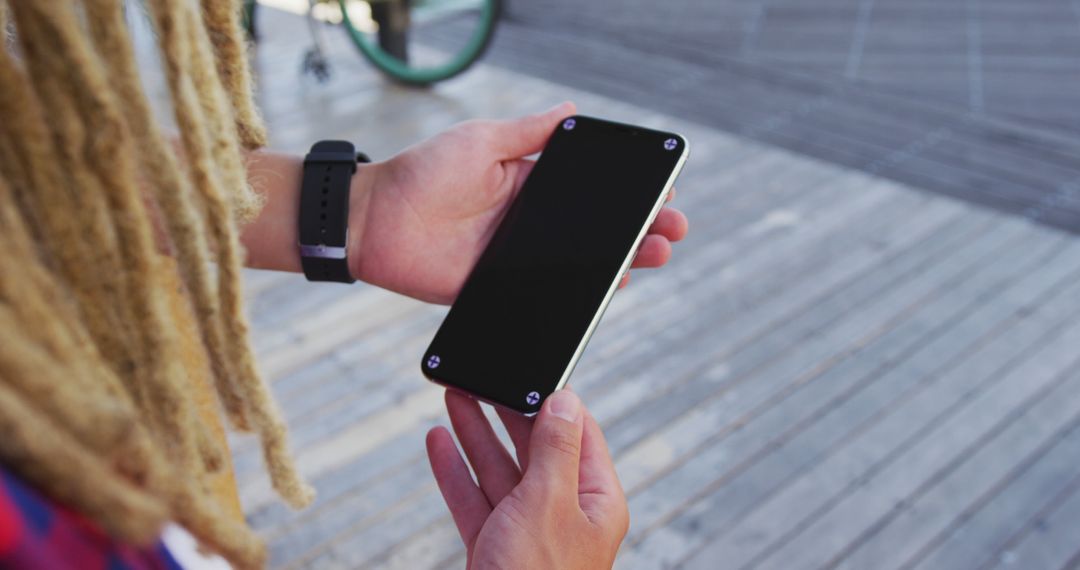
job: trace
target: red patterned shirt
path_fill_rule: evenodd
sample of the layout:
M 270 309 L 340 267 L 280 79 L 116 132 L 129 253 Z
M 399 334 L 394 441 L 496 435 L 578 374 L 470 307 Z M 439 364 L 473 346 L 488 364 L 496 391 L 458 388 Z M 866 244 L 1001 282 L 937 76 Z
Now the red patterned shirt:
M 55 570 L 77 569 L 82 570 L 182 570 L 180 566 L 161 542 L 150 548 L 139 549 L 114 540 L 85 518 L 53 502 L 12 474 L 0 468 L 0 569 Z

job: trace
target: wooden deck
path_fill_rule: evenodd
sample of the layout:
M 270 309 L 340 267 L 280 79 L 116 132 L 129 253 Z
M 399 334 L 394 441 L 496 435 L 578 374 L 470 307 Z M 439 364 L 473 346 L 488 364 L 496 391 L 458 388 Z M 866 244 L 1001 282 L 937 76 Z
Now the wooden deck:
M 618 568 L 985 568 L 1052 569 L 1077 566 L 1080 554 L 1080 238 L 1024 219 L 1001 214 L 598 96 L 487 66 L 430 91 L 410 91 L 386 84 L 332 33 L 336 78 L 322 86 L 296 75 L 305 41 L 295 20 L 269 16 L 258 55 L 264 104 L 276 147 L 302 152 L 314 139 L 349 138 L 378 159 L 464 118 L 524 114 L 570 98 L 588 113 L 684 132 L 694 148 L 676 200 L 691 219 L 691 233 L 664 271 L 635 273 L 631 286 L 617 295 L 571 382 L 604 426 L 630 499 L 632 525 Z M 247 284 L 259 358 L 290 423 L 300 465 L 319 491 L 314 507 L 292 513 L 272 496 L 253 442 L 235 438 L 235 457 L 247 518 L 268 539 L 274 568 L 463 568 L 464 552 L 425 462 L 423 433 L 446 420 L 439 389 L 423 381 L 416 362 L 446 311 L 366 286 L 311 285 L 296 275 L 250 272 Z
M 940 194 L 956 197 L 1080 234 L 1080 0 L 666 0 L 662 4 L 651 0 L 510 0 L 510 19 L 501 26 L 489 62 L 600 94 Z

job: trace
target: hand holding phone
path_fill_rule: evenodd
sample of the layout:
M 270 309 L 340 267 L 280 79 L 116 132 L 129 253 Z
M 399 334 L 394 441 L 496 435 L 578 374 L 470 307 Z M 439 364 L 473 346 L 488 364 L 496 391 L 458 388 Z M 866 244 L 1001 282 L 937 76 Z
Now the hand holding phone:
M 432 470 L 468 552 L 468 568 L 552 569 L 557 568 L 610 568 L 629 525 L 627 503 L 599 426 L 573 393 L 566 390 L 549 399 L 535 420 L 502 409 L 498 412 L 515 446 L 517 461 L 505 449 L 475 400 L 447 391 L 446 404 L 453 428 L 479 481 L 477 485 L 445 427 L 432 428 L 427 437 L 427 448 Z
M 535 413 L 547 396 L 564 386 L 634 255 L 659 212 L 687 156 L 687 143 L 680 135 L 575 115 L 557 125 L 545 149 L 501 221 L 422 360 L 422 372 L 432 381 L 521 413 Z
M 355 187 L 350 212 L 349 264 L 352 274 L 361 281 L 429 302 L 450 304 L 458 293 L 507 208 L 530 173 L 535 162 L 524 157 L 541 151 L 554 129 L 575 112 L 573 104 L 566 103 L 541 113 L 503 120 L 471 120 L 456 125 L 397 154 L 389 160 L 362 166 L 354 180 L 370 180 L 370 189 Z M 670 253 L 670 242 L 680 240 L 686 230 L 686 218 L 676 209 L 663 207 L 632 265 L 636 268 L 662 267 Z

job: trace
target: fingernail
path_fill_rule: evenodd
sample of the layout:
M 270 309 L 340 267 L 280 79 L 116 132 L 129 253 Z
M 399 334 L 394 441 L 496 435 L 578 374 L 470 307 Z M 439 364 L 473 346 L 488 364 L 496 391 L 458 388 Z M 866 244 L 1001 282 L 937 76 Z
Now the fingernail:
M 548 397 L 550 413 L 569 422 L 576 422 L 581 408 L 580 401 L 576 394 L 567 390 L 560 390 Z

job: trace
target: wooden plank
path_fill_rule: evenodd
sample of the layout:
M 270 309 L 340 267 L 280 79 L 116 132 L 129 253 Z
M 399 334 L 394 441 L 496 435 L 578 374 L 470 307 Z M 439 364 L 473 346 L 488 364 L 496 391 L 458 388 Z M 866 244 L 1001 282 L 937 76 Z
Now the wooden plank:
M 993 177 L 986 177 L 985 171 L 1007 163 L 978 159 L 988 154 L 982 149 L 1007 148 L 1011 154 L 1026 157 L 1017 160 L 1040 160 L 1051 155 L 1028 152 L 1012 137 L 1005 139 L 976 132 L 989 128 L 1003 130 L 1001 120 L 992 125 L 932 109 L 913 106 L 910 101 L 893 97 L 889 103 L 891 113 L 881 114 L 881 98 L 868 90 L 856 89 L 832 90 L 826 100 L 812 112 L 803 113 L 780 129 L 760 129 L 755 124 L 767 124 L 777 116 L 803 105 L 821 91 L 802 92 L 782 103 L 785 91 L 755 83 L 768 81 L 761 75 L 761 68 L 706 53 L 702 54 L 712 66 L 706 80 L 692 84 L 692 90 L 658 92 L 655 86 L 636 85 L 637 91 L 549 63 L 537 62 L 530 56 L 543 40 L 530 34 L 549 37 L 572 33 L 564 27 L 558 31 L 547 29 L 540 33 L 529 29 L 512 28 L 514 44 L 494 55 L 496 60 L 542 73 L 551 77 L 640 102 L 663 103 L 681 115 L 859 168 L 866 168 L 882 158 L 866 154 L 867 143 L 879 140 L 883 134 L 917 125 L 927 134 L 940 128 L 956 134 L 956 140 L 909 154 L 908 163 L 880 173 L 942 192 L 1009 210 L 1023 209 L 1032 195 L 1044 193 L 1069 179 L 1061 178 L 1041 189 L 1018 190 Z M 654 66 L 663 69 L 668 63 L 655 53 L 679 47 L 665 44 L 646 56 L 633 50 L 616 53 L 600 39 L 590 43 L 575 37 L 557 44 L 561 49 L 605 53 L 604 59 L 611 68 L 618 69 L 630 64 L 622 62 L 633 54 L 635 69 Z M 870 109 L 870 116 L 892 118 L 894 126 L 883 129 L 869 125 L 863 126 L 856 139 L 827 142 L 835 129 L 860 124 L 845 111 L 860 108 Z M 956 163 L 965 163 L 973 158 L 980 160 L 983 167 L 954 170 Z M 788 130 L 806 127 L 820 116 L 822 127 L 799 133 Z M 1058 209 L 1050 217 L 1058 223 L 1065 219 Z M 801 77 L 807 91 L 816 89 L 808 78 Z M 825 121 L 830 109 L 836 109 L 837 119 Z M 708 102 L 694 94 L 709 93 Z M 748 89 L 758 89 L 754 95 L 741 94 Z M 1071 168 L 1076 169 L 1075 152 L 1070 160 Z M 739 109 L 737 117 L 729 115 L 729 109 Z M 769 71 L 768 80 L 776 79 L 777 74 Z M 732 77 L 732 69 L 737 69 L 743 74 Z M 991 188 L 997 188 L 998 196 L 987 191 Z M 980 124 L 973 130 L 973 121 Z M 568 54 L 566 60 L 576 59 Z
M 1080 472 L 1080 462 L 1075 461 L 1080 454 L 1080 416 L 1075 416 L 1051 434 L 1051 426 L 1060 425 L 1060 414 L 1072 404 L 1075 409 L 1080 387 L 1080 374 L 1073 373 L 1066 389 L 1057 391 L 1041 403 L 1041 407 L 1026 414 L 978 455 L 974 457 L 933 490 L 939 495 L 947 488 L 958 493 L 948 497 L 948 503 L 935 505 L 937 509 L 958 504 L 961 497 L 970 495 L 972 490 L 989 478 L 986 473 L 997 473 L 1005 465 L 1030 448 L 1030 442 L 1039 436 L 1048 438 L 1020 462 L 973 504 L 961 511 L 945 530 L 931 541 L 913 558 L 903 566 L 910 568 L 980 567 L 991 561 L 995 551 L 1039 509 L 1041 501 L 1048 496 L 1057 496 Z M 929 493 L 921 503 L 926 504 L 931 500 Z
M 336 376 L 334 382 L 352 383 L 341 388 L 347 392 L 347 396 L 338 400 L 324 403 L 319 407 L 297 417 L 292 427 L 298 445 L 310 445 L 326 437 L 339 433 L 350 425 L 368 418 L 382 406 L 399 403 L 430 385 L 419 376 L 417 357 L 430 340 L 431 333 L 438 321 L 433 319 L 427 330 L 421 329 L 407 337 L 392 350 L 386 352 L 370 364 L 347 374 Z M 402 385 L 395 385 L 404 377 L 415 380 Z
M 847 347 L 865 334 L 888 322 L 893 315 L 902 313 L 902 309 L 939 286 L 937 273 L 930 272 L 914 275 L 911 281 L 885 281 L 884 285 L 896 287 L 881 292 L 881 280 L 888 279 L 887 275 L 872 276 L 857 284 L 863 287 L 853 299 L 843 289 L 831 291 L 803 312 L 786 316 L 782 326 L 769 329 L 740 343 L 734 343 L 721 337 L 707 339 L 716 347 L 718 340 L 723 350 L 713 350 L 688 366 L 678 367 L 678 362 L 664 363 L 675 379 L 657 387 L 646 405 L 636 407 L 637 417 L 632 420 L 625 414 L 619 416 L 625 427 L 613 431 L 609 440 L 616 447 L 628 444 L 650 431 L 654 423 L 641 424 L 636 422 L 648 420 L 642 410 L 657 408 L 652 413 L 662 417 L 675 417 L 676 412 L 667 408 L 692 402 L 701 403 L 699 398 L 678 398 L 669 396 L 677 391 L 693 391 L 704 388 L 703 383 L 712 383 L 709 396 L 720 395 L 734 386 L 768 371 L 770 377 L 786 378 L 796 375 L 801 368 L 828 359 L 838 347 Z M 955 265 L 941 268 L 948 276 L 971 262 L 968 255 L 979 257 L 983 247 L 988 247 L 997 240 L 986 239 L 959 247 Z M 1009 232 L 1004 231 L 996 237 L 1004 244 Z M 868 293 L 881 296 L 870 299 Z
M 752 566 L 764 568 L 791 567 L 793 560 L 798 560 L 797 567 L 808 567 L 826 563 L 865 533 L 941 469 L 946 469 L 957 453 L 977 443 L 981 438 L 999 431 L 1016 418 L 1011 415 L 1002 416 L 1000 410 L 1006 409 L 1022 411 L 1040 399 L 1057 384 L 1059 373 L 1073 364 L 1075 353 L 1072 349 L 1080 340 L 1080 326 L 1071 326 L 1057 337 L 1037 349 L 1023 365 L 1013 370 L 1007 378 L 975 396 L 964 408 L 930 429 L 924 436 L 932 445 L 913 446 L 890 459 L 895 468 L 878 472 L 866 478 L 826 512 L 776 548 L 767 551 L 764 557 L 753 561 Z
M 333 436 L 383 410 L 389 406 L 402 405 L 420 390 L 429 389 L 431 385 L 421 380 L 416 373 L 416 354 L 420 353 L 430 334 L 422 330 L 414 330 L 392 350 L 379 352 L 360 369 L 352 368 L 336 372 L 332 366 L 327 372 L 331 377 L 311 377 L 320 389 L 325 389 L 331 379 L 335 382 L 345 382 L 350 391 L 349 397 L 341 399 L 340 405 L 335 404 L 324 405 L 321 409 L 325 414 L 320 416 L 317 410 L 300 417 L 291 426 L 294 447 L 308 447 L 328 437 Z M 256 446 L 238 447 L 235 455 L 238 472 L 248 471 L 259 462 L 260 451 Z M 432 328 L 437 320 L 426 321 Z M 402 382 L 401 378 L 410 378 L 411 382 Z M 252 499 L 261 492 L 252 491 Z
M 434 483 L 425 461 L 414 461 L 404 465 L 391 476 L 382 478 L 361 490 L 338 496 L 335 500 L 335 508 L 323 510 L 321 516 L 301 519 L 298 524 L 294 524 L 271 535 L 270 550 L 270 564 L 277 567 L 293 565 L 309 553 L 333 544 L 342 536 L 348 536 L 379 523 L 383 513 L 402 503 L 407 503 L 414 500 Z M 420 442 L 413 441 L 413 446 L 420 447 Z
M 323 416 L 315 415 L 297 425 L 293 432 L 294 447 L 306 449 L 316 447 L 329 438 L 343 437 L 342 433 L 355 429 L 357 425 L 375 421 L 374 417 L 390 408 L 409 408 L 411 403 L 417 403 L 424 398 L 423 393 L 433 394 L 434 386 L 418 377 L 416 358 L 430 339 L 428 334 L 412 336 L 407 342 L 399 344 L 399 350 L 387 354 L 388 362 L 345 377 L 347 379 L 359 377 L 365 380 L 356 382 L 356 387 L 346 400 L 345 404 L 328 408 Z M 388 366 L 388 370 L 375 375 L 374 369 Z M 258 450 L 253 448 L 249 452 L 257 457 Z M 430 402 L 419 409 L 430 409 Z M 319 474 L 313 470 L 312 475 Z
M 290 273 L 244 269 L 243 276 L 245 291 L 248 296 L 249 304 L 253 297 L 258 296 L 261 292 L 282 282 L 290 281 L 296 278 Z
M 935 170 L 944 170 L 956 173 L 978 171 L 1002 176 L 1020 186 L 1040 188 L 1052 187 L 1079 174 L 1080 164 L 1074 162 L 1070 164 L 1048 160 L 1044 157 L 1020 152 L 1014 147 L 988 142 L 973 146 L 958 133 L 956 137 L 958 144 L 937 146 L 934 153 L 926 157 L 926 164 L 933 165 Z M 887 151 L 900 148 L 932 131 L 922 124 L 900 123 L 869 106 L 851 106 L 834 104 L 822 107 L 820 112 L 809 114 L 798 125 L 806 131 L 825 132 L 827 136 L 837 136 L 837 147 L 850 146 L 860 141 Z M 797 136 L 799 131 L 793 130 L 788 134 Z M 872 138 L 868 136 L 868 131 L 873 133 Z
M 313 569 L 322 568 L 326 564 L 349 568 L 370 567 L 374 559 L 384 555 L 386 550 L 404 540 L 418 529 L 422 529 L 445 516 L 446 509 L 432 480 L 414 502 L 401 505 L 355 535 L 348 536 L 349 540 L 334 544 L 330 549 L 319 552 L 312 552 L 318 556 L 309 562 L 304 562 L 305 566 Z
M 692 45 L 721 57 L 753 61 L 805 74 L 801 58 L 808 52 L 818 53 L 819 65 L 840 69 L 847 54 L 842 48 L 852 44 L 851 34 L 857 33 L 854 2 L 834 6 L 817 4 L 811 9 L 785 3 L 755 2 L 743 6 L 737 13 L 753 24 L 754 41 L 750 43 L 730 40 L 739 30 L 716 33 L 737 16 L 729 11 L 710 10 L 697 2 L 674 2 L 664 13 L 679 11 L 681 15 L 660 21 L 651 21 L 649 30 L 640 30 L 641 22 L 626 22 L 609 16 L 566 9 L 566 2 L 544 3 L 546 16 L 537 15 L 539 8 L 523 9 L 528 17 L 523 23 L 537 29 L 566 29 L 571 33 L 588 34 L 644 51 L 649 43 L 641 38 L 659 38 L 670 43 Z M 1075 53 L 1078 38 L 1072 22 L 1076 19 L 1068 2 L 1014 4 L 1006 9 L 995 3 L 981 2 L 979 11 L 973 14 L 961 3 L 940 3 L 928 5 L 878 1 L 868 22 L 863 59 L 872 63 L 882 50 L 910 57 L 924 52 L 930 47 L 934 56 L 951 58 L 966 62 L 972 57 L 965 32 L 971 23 L 981 26 L 983 51 L 988 57 L 1000 53 L 1009 53 L 1033 63 L 1063 53 Z M 939 83 L 929 80 L 908 82 L 913 97 L 924 101 L 935 99 L 927 91 Z M 990 91 L 995 99 L 1024 85 L 1005 84 Z M 1053 84 L 1045 81 L 1036 84 L 1044 91 L 1051 89 Z M 761 34 L 773 39 L 761 47 Z M 967 82 L 966 73 L 961 73 L 956 82 Z M 780 47 L 783 51 L 767 50 L 769 44 Z M 622 5 L 627 14 L 638 13 Z
M 372 461 L 366 456 L 357 458 L 335 470 L 311 478 L 311 482 L 317 493 L 314 503 L 302 511 L 295 511 L 279 501 L 267 501 L 246 508 L 248 522 L 265 537 L 272 540 L 276 536 L 294 527 L 306 525 L 310 521 L 323 517 L 334 516 L 331 511 L 336 510 L 349 501 L 352 495 L 365 495 L 368 489 L 381 484 L 385 479 L 394 478 L 407 469 L 420 469 L 424 466 L 419 462 L 425 455 L 417 444 L 416 434 L 407 433 L 387 441 L 371 452 L 368 456 L 379 457 L 379 461 Z
M 998 552 L 994 556 L 995 568 L 1069 568 L 1070 561 L 1075 562 L 1075 554 L 1080 553 L 1076 543 L 1076 524 L 1080 517 L 1080 478 L 1075 478 L 1064 492 L 1052 498 L 1036 516 L 1026 524 L 1024 528 Z
M 1070 285 L 1044 300 L 1046 313 L 1030 314 L 1029 305 L 1020 305 L 1014 320 L 999 331 L 991 330 L 988 341 L 977 338 L 974 352 L 966 352 L 963 357 L 940 370 L 915 366 L 914 370 L 901 369 L 883 378 L 854 399 L 831 412 L 839 421 L 855 412 L 849 408 L 868 406 L 879 410 L 872 422 L 860 424 L 850 437 L 830 452 L 830 456 L 733 523 L 729 534 L 714 538 L 707 551 L 721 551 L 737 567 L 752 559 L 773 544 L 791 537 L 878 471 L 889 468 L 895 450 L 916 445 L 911 438 L 918 436 L 925 425 L 934 425 L 968 400 L 978 391 L 998 382 L 1060 327 L 1074 319 L 1080 309 L 1074 288 Z M 895 392 L 906 389 L 907 393 L 897 399 Z M 704 558 L 708 555 L 703 550 L 697 558 Z M 801 445 L 796 438 L 789 445 Z M 901 384 L 894 389 L 891 383 Z M 964 331 L 957 331 L 961 339 Z
M 757 379 L 739 391 L 739 399 L 726 405 L 721 399 L 700 411 L 698 422 L 691 422 L 688 415 L 674 424 L 681 427 L 664 441 L 679 446 L 682 459 L 630 487 L 632 507 L 636 507 L 636 524 L 629 539 L 640 559 L 662 564 L 686 553 L 671 546 L 670 538 L 687 532 L 679 527 L 663 534 L 663 540 L 645 538 L 689 508 L 697 515 L 704 512 L 702 498 L 723 488 L 730 469 L 735 475 L 747 467 L 744 461 L 763 445 L 768 451 L 770 438 L 787 429 L 786 420 L 810 412 L 801 408 L 802 397 L 792 400 L 791 407 L 766 416 L 769 421 L 759 427 L 758 416 L 808 383 L 852 357 L 846 351 L 859 355 L 853 364 L 857 376 L 869 373 L 892 353 L 921 340 L 919 334 L 940 317 L 946 318 L 965 309 L 965 299 L 976 299 L 986 291 L 1003 287 L 1018 276 L 1015 265 L 1003 260 L 987 265 L 984 253 L 967 262 L 945 263 L 952 278 L 929 272 L 877 299 L 877 305 L 855 312 L 856 317 L 829 326 L 829 331 L 790 350 L 781 361 L 779 370 L 770 369 L 767 377 Z M 766 468 L 760 476 L 763 485 L 787 471 Z M 999 251 L 1005 257 L 1020 250 L 1021 243 L 1014 242 L 1011 247 Z M 709 525 L 694 516 L 687 524 L 687 529 Z M 734 492 L 730 496 L 748 501 L 754 494 Z M 876 347 L 885 352 L 878 357 L 862 355 Z M 930 319 L 929 323 L 913 317 L 925 310 Z M 807 452 L 829 440 L 812 440 Z M 725 505 L 725 512 L 739 512 L 739 505 Z M 790 454 L 774 458 L 782 463 L 791 459 Z M 961 283 L 958 276 L 979 276 Z M 783 467 L 795 471 L 801 467 L 796 463 Z M 699 429 L 690 430 L 679 424 L 688 424 Z M 734 407 L 720 416 L 715 412 Z M 1052 242 L 1043 246 L 1043 251 L 1053 246 Z
M 345 295 L 315 311 L 309 311 L 304 319 L 295 319 L 288 328 L 274 328 L 279 332 L 261 337 L 260 350 L 260 365 L 271 378 L 296 369 L 305 362 L 321 357 L 331 348 L 378 328 L 383 323 L 418 306 L 419 302 L 381 290 L 377 294 L 365 295 L 361 294 Z
M 754 543 L 761 544 L 770 533 L 776 534 L 796 513 L 813 504 L 813 500 L 803 503 L 783 502 L 785 515 L 770 519 L 754 518 L 756 508 L 827 457 L 842 442 L 897 401 L 904 399 L 929 375 L 939 375 L 972 354 L 982 344 L 1011 325 L 1027 304 L 1039 301 L 1041 295 L 1073 277 L 1067 272 L 1080 270 L 1075 262 L 1056 275 L 1029 275 L 1008 285 L 991 286 L 981 297 L 958 289 L 923 308 L 919 316 L 900 325 L 854 358 L 838 364 L 813 381 L 799 388 L 799 392 L 745 424 L 740 430 L 724 440 L 723 448 L 730 457 L 728 470 L 711 474 L 721 485 L 713 484 L 714 492 L 696 500 L 687 511 L 667 524 L 664 535 L 679 535 L 685 545 L 683 554 L 702 548 L 689 560 L 692 565 L 713 559 L 721 553 L 735 567 L 740 567 Z
M 892 254 L 891 248 L 884 251 L 864 252 L 852 250 L 851 257 L 839 259 L 835 266 L 824 266 L 829 271 L 820 275 L 809 274 L 800 287 L 765 303 L 748 306 L 746 311 L 711 325 L 708 331 L 696 330 L 698 339 L 685 353 L 653 357 L 647 369 L 631 373 L 611 386 L 621 393 L 606 401 L 596 401 L 591 391 L 585 391 L 585 397 L 595 402 L 596 412 L 609 426 L 611 432 L 609 442 L 616 449 L 624 448 L 680 412 L 672 407 L 695 401 L 693 397 L 678 397 L 690 391 L 705 389 L 728 389 L 773 365 L 772 358 L 812 337 L 833 318 L 841 318 L 835 307 L 854 309 L 891 285 L 890 276 L 900 284 L 911 267 L 905 264 L 883 268 L 877 265 L 881 260 L 879 253 Z M 665 371 L 668 381 L 656 383 L 654 371 Z M 901 251 L 909 242 L 900 237 L 897 249 Z M 892 236 L 904 236 L 904 228 L 896 227 Z M 854 292 L 846 289 L 854 283 L 861 285 Z M 840 322 L 852 322 L 855 313 Z M 918 238 L 920 234 L 914 233 L 909 237 Z M 870 277 L 863 283 L 859 277 Z
M 987 493 L 995 494 L 994 487 L 1002 485 L 1001 476 L 1007 484 L 1011 469 L 1026 469 L 1060 439 L 1073 432 L 1073 417 L 1063 417 L 1075 404 L 1067 387 L 1075 383 L 1072 377 L 1055 392 L 1058 396 L 1048 398 L 990 442 L 962 465 L 917 498 L 905 500 L 892 515 L 892 519 L 843 558 L 844 564 L 854 567 L 872 563 L 877 567 L 913 567 L 948 536 L 958 537 L 955 526 L 963 522 L 963 537 L 955 541 L 968 547 L 962 558 L 967 566 L 981 566 L 983 557 L 1001 544 L 1008 535 L 1001 536 L 1014 521 L 1018 526 L 1024 519 L 1021 508 L 1038 508 L 1037 496 L 1054 495 L 1073 475 L 1062 470 L 1074 464 L 1068 453 L 1055 453 L 1043 468 L 1050 469 L 1053 474 L 1040 478 L 1037 490 L 1023 485 L 1013 493 L 1025 493 L 1022 506 L 1007 498 L 1007 504 L 991 505 L 992 510 L 1010 508 L 1021 511 L 1014 517 L 997 518 L 981 527 L 962 521 L 981 507 Z M 933 567 L 949 567 L 940 560 L 947 550 L 941 550 L 922 562 Z M 1023 459 L 1029 452 L 1035 455 L 1035 459 Z
M 920 185 L 963 198 L 974 198 L 964 194 L 964 180 L 980 185 L 978 202 L 1007 208 L 1018 208 L 1029 203 L 1031 193 L 1046 193 L 1067 179 L 1060 175 L 1050 176 L 1048 170 L 1038 171 L 1049 175 L 1033 177 L 1049 179 L 1049 183 L 1028 183 L 1029 176 L 1021 169 L 1000 170 L 999 165 L 1026 161 L 1015 157 L 1007 162 L 996 161 L 984 146 L 968 148 L 949 124 L 932 129 L 915 129 L 916 134 L 902 138 L 890 137 L 882 134 L 902 131 L 903 127 L 879 126 L 857 120 L 852 107 L 842 106 L 835 99 L 816 107 L 813 113 L 807 113 L 777 129 L 762 130 L 752 126 L 746 132 L 772 142 L 845 165 L 881 175 L 904 174 Z M 760 121 L 768 125 L 770 114 L 761 115 Z M 714 85 L 706 84 L 704 88 L 711 89 Z M 971 162 L 983 163 L 976 167 Z
M 324 438 L 311 445 L 297 448 L 294 454 L 303 473 L 309 477 L 344 466 L 356 458 L 378 448 L 383 443 L 400 434 L 417 431 L 443 412 L 442 390 L 431 384 L 392 405 L 384 401 L 376 413 L 350 425 L 344 430 Z M 272 492 L 260 477 L 239 487 L 243 505 L 259 505 L 270 499 Z
M 395 319 L 380 327 L 377 334 L 362 338 L 353 339 L 354 344 L 346 346 L 317 362 L 322 362 L 331 356 L 343 368 L 342 372 L 328 375 L 316 381 L 309 377 L 303 378 L 306 390 L 302 388 L 282 395 L 280 399 L 285 402 L 286 416 L 291 425 L 298 426 L 310 421 L 319 421 L 319 414 L 324 414 L 341 405 L 349 405 L 357 396 L 361 397 L 368 387 L 368 380 L 380 374 L 388 362 L 390 354 L 416 345 L 417 341 L 428 340 L 432 330 L 437 327 L 444 315 L 442 310 L 425 310 L 420 312 L 395 315 Z M 312 390 L 312 383 L 319 389 Z
M 424 568 L 464 568 L 465 549 L 456 527 L 445 517 L 430 526 L 415 534 L 408 540 L 396 546 L 371 562 L 371 566 L 386 569 L 412 570 Z
M 302 376 L 310 382 L 307 389 L 318 397 L 296 399 L 298 404 L 310 404 L 313 408 L 298 408 L 295 413 L 285 412 L 290 422 L 294 447 L 305 447 L 342 430 L 385 406 L 400 402 L 409 394 L 428 385 L 424 382 L 394 383 L 403 377 L 416 378 L 416 357 L 423 349 L 439 319 L 427 317 L 415 327 L 408 328 L 395 346 L 377 347 L 379 343 L 371 342 L 375 352 L 367 359 L 361 359 L 356 362 L 319 363 L 315 372 Z M 237 445 L 234 454 L 238 476 L 258 468 L 262 451 L 252 442 L 247 445 Z M 290 408 L 288 394 L 279 397 Z M 395 336 L 391 330 L 383 340 L 391 340 Z M 334 400 L 330 400 L 335 393 L 346 394 Z

